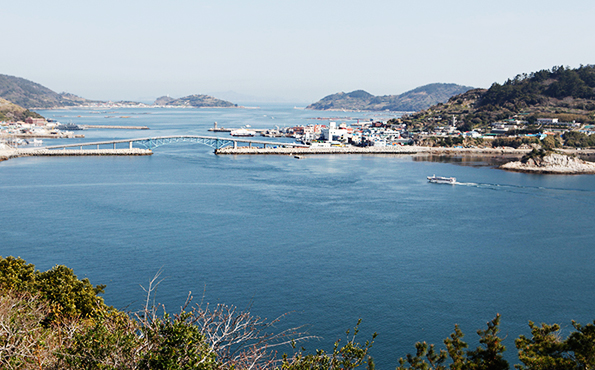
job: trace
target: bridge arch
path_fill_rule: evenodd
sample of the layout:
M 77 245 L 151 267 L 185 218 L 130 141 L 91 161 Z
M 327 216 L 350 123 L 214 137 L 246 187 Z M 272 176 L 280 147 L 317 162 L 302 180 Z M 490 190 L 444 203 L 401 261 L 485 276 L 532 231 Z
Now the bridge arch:
M 246 138 L 226 138 L 195 135 L 180 135 L 176 136 L 167 136 L 143 138 L 114 140 L 97 142 L 88 142 L 72 144 L 46 146 L 38 149 L 63 149 L 77 147 L 83 148 L 89 146 L 96 146 L 98 150 L 100 145 L 112 145 L 115 150 L 117 144 L 127 143 L 131 150 L 134 142 L 147 149 L 153 149 L 164 145 L 181 142 L 188 142 L 197 143 L 209 146 L 215 150 L 230 146 L 237 148 L 239 143 L 245 143 L 249 146 L 255 145 L 286 147 L 304 147 L 307 145 L 296 143 L 287 143 L 248 139 Z
M 185 142 L 196 143 L 206 145 L 214 149 L 220 149 L 231 145 L 232 146 L 237 147 L 237 142 L 233 140 L 219 138 L 192 136 L 179 136 L 175 137 L 161 137 L 142 139 L 133 140 L 130 142 L 136 143 L 147 149 L 153 149 L 157 147 L 174 143 Z

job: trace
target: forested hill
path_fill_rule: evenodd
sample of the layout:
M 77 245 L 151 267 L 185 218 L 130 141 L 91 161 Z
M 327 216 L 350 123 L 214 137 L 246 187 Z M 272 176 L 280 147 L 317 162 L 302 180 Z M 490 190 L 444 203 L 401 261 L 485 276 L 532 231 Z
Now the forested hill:
M 363 90 L 359 90 L 348 93 L 340 93 L 329 95 L 317 102 L 308 106 L 307 109 L 326 110 L 360 110 L 381 111 L 385 110 L 398 111 L 418 111 L 424 109 L 441 102 L 445 102 L 451 97 L 469 90 L 473 88 L 455 84 L 435 83 L 433 84 L 425 85 L 399 95 L 395 95 L 375 96 Z
M 46 87 L 34 82 L 22 78 L 0 74 L 0 97 L 25 108 L 50 108 L 66 106 L 76 106 L 90 102 L 90 101 L 72 94 L 64 93 L 57 93 Z
M 582 104 L 595 98 L 595 65 L 589 65 L 573 69 L 566 68 L 562 66 L 527 74 L 517 75 L 513 80 L 509 79 L 502 85 L 495 83 L 490 88 L 480 99 L 479 106 L 486 106 L 490 105 L 507 107 L 512 110 L 521 110 L 527 107 L 539 105 L 557 104 L 556 100 L 571 99 L 577 108 L 583 108 Z M 566 104 L 558 104 L 563 106 Z
M 163 106 L 196 107 L 198 108 L 203 107 L 237 107 L 237 104 L 232 103 L 224 100 L 218 99 L 208 95 L 203 95 L 197 94 L 176 99 L 165 96 L 156 99 L 155 103 L 153 104 Z
M 488 89 L 477 89 L 451 97 L 445 104 L 438 104 L 416 113 L 403 118 L 403 122 L 411 127 L 424 128 L 430 128 L 447 124 L 455 118 L 458 127 L 464 131 L 485 127 L 491 123 L 515 117 L 533 123 L 538 118 L 557 118 L 562 122 L 595 123 L 595 66 L 589 65 L 573 69 L 561 66 L 526 74 L 520 74 L 502 84 L 495 83 Z

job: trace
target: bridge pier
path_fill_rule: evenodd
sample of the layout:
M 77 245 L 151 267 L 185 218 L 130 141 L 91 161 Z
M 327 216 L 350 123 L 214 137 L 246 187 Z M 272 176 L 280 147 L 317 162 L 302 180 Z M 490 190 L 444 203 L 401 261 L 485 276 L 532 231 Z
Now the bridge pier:
M 248 142 L 248 147 L 251 148 L 252 147 L 252 143 L 250 142 Z
M 116 149 L 116 144 L 114 141 L 113 145 L 113 149 Z
M 129 149 L 132 149 L 133 148 L 133 144 L 131 140 L 129 143 Z
M 236 149 L 237 149 L 237 141 L 234 140 L 233 143 L 233 148 Z

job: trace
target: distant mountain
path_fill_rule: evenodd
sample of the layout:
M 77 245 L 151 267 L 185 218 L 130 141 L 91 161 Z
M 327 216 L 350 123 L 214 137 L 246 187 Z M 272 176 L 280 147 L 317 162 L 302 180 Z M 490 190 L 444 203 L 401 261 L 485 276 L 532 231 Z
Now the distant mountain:
M 44 118 L 36 113 L 32 112 L 27 109 L 10 102 L 4 99 L 0 98 L 0 121 L 24 121 L 27 117 L 40 118 Z
M 19 106 L 30 109 L 33 108 L 45 108 L 72 107 L 90 105 L 94 103 L 106 103 L 108 102 L 90 100 L 68 93 L 57 93 L 46 87 L 39 84 L 23 78 L 5 75 L 0 74 L 0 97 Z M 217 99 L 211 96 L 205 95 L 191 95 L 178 99 L 174 99 L 166 96 L 158 98 L 155 103 L 157 105 L 199 107 L 237 107 L 237 105 L 228 101 Z M 116 104 L 125 104 L 129 105 L 142 104 L 137 102 L 116 102 Z
M 358 90 L 348 93 L 340 93 L 329 95 L 317 102 L 308 106 L 307 109 L 324 110 L 358 110 L 381 111 L 387 110 L 396 111 L 418 111 L 429 107 L 435 104 L 445 102 L 452 96 L 463 93 L 474 88 L 455 84 L 439 83 L 435 83 L 422 86 L 399 95 L 395 95 L 375 96 L 363 90 Z
M 90 103 L 92 101 L 67 93 L 57 93 L 41 85 L 22 78 L 0 74 L 0 97 L 25 108 L 51 108 L 67 106 L 76 106 Z
M 237 104 L 232 103 L 224 100 L 218 99 L 208 95 L 192 95 L 176 99 L 167 96 L 163 96 L 156 99 L 154 104 L 157 105 L 177 107 L 237 107 Z

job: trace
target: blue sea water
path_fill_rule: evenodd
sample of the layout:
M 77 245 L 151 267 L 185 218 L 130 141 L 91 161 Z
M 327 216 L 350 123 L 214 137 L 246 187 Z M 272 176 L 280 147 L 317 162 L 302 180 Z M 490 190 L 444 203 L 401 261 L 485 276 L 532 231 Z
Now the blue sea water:
M 145 300 L 143 288 L 160 269 L 164 273 L 155 298 L 171 312 L 179 310 L 190 290 L 198 301 L 249 307 L 253 314 L 271 319 L 291 311 L 278 328 L 307 324 L 309 333 L 323 338 L 305 343 L 306 349 L 327 349 L 362 317 L 361 341 L 379 332 L 372 350 L 378 369 L 390 369 L 421 340 L 440 345 L 458 323 L 473 346 L 477 344 L 475 331 L 499 313 L 509 361 L 515 363 L 514 337 L 529 333 L 527 321 L 560 323 L 568 332 L 571 320 L 587 323 L 595 319 L 594 305 L 595 249 L 595 177 L 588 175 L 572 176 L 532 175 L 499 171 L 480 158 L 467 162 L 422 160 L 412 156 L 309 156 L 299 161 L 290 156 L 215 156 L 209 147 L 198 144 L 182 143 L 157 148 L 151 157 L 88 157 L 22 158 L 0 162 L 0 191 L 2 195 L 0 218 L 0 256 L 20 256 L 43 271 L 59 263 L 71 267 L 80 278 L 88 277 L 93 284 L 106 284 L 105 302 L 121 309 L 138 310 Z M 86 140 L 189 134 L 206 135 L 215 120 L 223 127 L 238 127 L 247 124 L 258 128 L 328 122 L 311 118 L 332 116 L 336 120 L 375 118 L 363 113 L 321 113 L 273 105 L 252 109 L 120 109 L 112 111 L 71 110 L 39 112 L 47 117 L 84 124 L 147 125 L 151 130 L 85 130 Z M 428 184 L 426 175 L 456 176 L 462 186 Z

